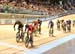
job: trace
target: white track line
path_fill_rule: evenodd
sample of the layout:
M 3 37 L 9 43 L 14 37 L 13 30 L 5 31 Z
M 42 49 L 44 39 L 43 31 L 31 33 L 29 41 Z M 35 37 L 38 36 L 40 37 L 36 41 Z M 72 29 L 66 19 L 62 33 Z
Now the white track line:
M 12 45 L 4 42 L 0 42 L 0 46 L 4 46 L 17 49 L 20 50 L 29 50 L 29 49 L 21 47 L 16 45 Z

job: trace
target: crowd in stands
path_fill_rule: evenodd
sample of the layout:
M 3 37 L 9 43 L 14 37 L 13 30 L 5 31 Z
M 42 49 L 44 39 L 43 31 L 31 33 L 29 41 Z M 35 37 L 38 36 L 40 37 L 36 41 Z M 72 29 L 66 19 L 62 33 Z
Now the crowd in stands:
M 10 9 L 11 11 L 10 12 L 14 11 L 15 9 L 18 13 L 18 9 L 19 11 L 23 10 L 27 10 L 37 11 L 47 12 L 47 14 L 53 15 L 57 13 L 61 13 L 65 10 L 71 10 L 75 9 L 75 4 L 68 3 L 63 5 L 54 4 L 56 5 L 50 4 L 49 6 L 45 6 L 41 4 L 31 3 L 29 3 L 24 0 L 18 0 L 20 1 L 16 0 L 0 0 L 0 12 L 9 12 Z M 31 11 L 29 11 L 29 12 L 30 12 Z

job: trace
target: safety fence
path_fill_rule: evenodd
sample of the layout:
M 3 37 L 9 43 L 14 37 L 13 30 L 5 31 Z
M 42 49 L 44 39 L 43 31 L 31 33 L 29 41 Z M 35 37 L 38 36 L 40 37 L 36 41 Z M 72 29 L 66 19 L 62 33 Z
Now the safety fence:
M 35 15 L 23 14 L 12 14 L 4 13 L 0 13 L 0 25 L 4 25 L 2 24 L 6 25 L 10 24 L 9 25 L 16 23 L 14 22 L 18 20 L 25 24 L 26 23 L 31 22 L 33 20 L 35 20 L 37 18 L 42 18 L 46 16 L 44 15 Z M 30 22 L 30 18 L 31 20 Z
M 70 14 L 75 14 L 75 10 L 65 10 L 63 13 L 59 13 L 55 15 L 42 16 L 42 15 L 34 16 L 33 15 L 31 16 L 31 15 L 29 15 L 27 16 L 27 15 L 22 15 L 20 16 L 20 15 L 16 15 L 15 13 L 14 15 L 11 14 L 9 17 L 7 15 L 4 18 L 1 18 L 2 15 L 0 15 L 0 25 L 3 24 L 7 25 L 8 24 L 10 25 L 10 24 L 14 24 L 15 21 L 18 20 L 21 21 L 22 23 L 29 23 L 32 22 L 33 20 L 37 20 L 38 19 L 42 20 L 42 21 L 48 21 L 48 20 L 52 20 L 53 19 L 59 18 L 63 16 L 70 15 Z M 15 15 L 15 16 L 14 16 Z
M 51 20 L 62 17 L 63 16 L 74 14 L 75 14 L 75 10 L 65 10 L 64 12 L 55 14 L 56 15 L 50 15 L 46 17 L 40 18 L 27 18 L 27 22 L 26 20 L 27 24 L 29 22 L 31 22 L 36 19 L 39 19 L 43 21 L 47 21 Z

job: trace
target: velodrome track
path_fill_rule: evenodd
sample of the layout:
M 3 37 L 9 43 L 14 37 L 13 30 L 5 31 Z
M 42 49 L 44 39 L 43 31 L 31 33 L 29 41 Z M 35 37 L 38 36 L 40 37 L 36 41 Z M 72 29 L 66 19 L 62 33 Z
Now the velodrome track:
M 34 35 L 34 43 L 35 47 L 31 49 L 27 49 L 24 44 L 25 43 L 20 42 L 22 43 L 16 43 L 16 38 L 15 40 L 16 34 L 17 31 L 14 31 L 13 26 L 14 25 L 0 25 L 0 54 L 20 54 L 21 52 L 25 52 L 29 50 L 31 50 L 35 48 L 36 48 L 37 50 L 38 46 L 45 44 L 49 42 L 52 42 L 53 41 L 61 38 L 71 34 L 75 34 L 75 27 L 72 27 L 72 31 L 69 33 L 65 33 L 61 30 L 62 31 L 57 31 L 56 26 L 56 20 L 58 19 L 62 20 L 61 19 L 67 20 L 68 19 L 75 20 L 75 14 L 71 15 L 68 15 L 63 17 L 57 18 L 53 20 L 55 25 L 54 30 L 54 36 L 56 37 L 49 37 L 48 34 L 48 21 L 43 22 L 42 27 L 42 35 L 38 35 L 36 38 Z

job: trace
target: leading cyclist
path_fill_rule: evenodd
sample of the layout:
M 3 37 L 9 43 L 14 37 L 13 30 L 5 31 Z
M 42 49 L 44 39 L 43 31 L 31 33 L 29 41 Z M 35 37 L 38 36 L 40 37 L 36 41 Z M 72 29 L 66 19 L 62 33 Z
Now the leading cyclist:
M 17 20 L 14 24 L 14 29 L 15 31 L 15 27 L 18 23 L 18 33 L 22 32 L 21 33 L 23 32 L 23 28 L 24 26 L 21 21 Z M 20 33 L 20 35 L 21 35 L 21 34 Z

